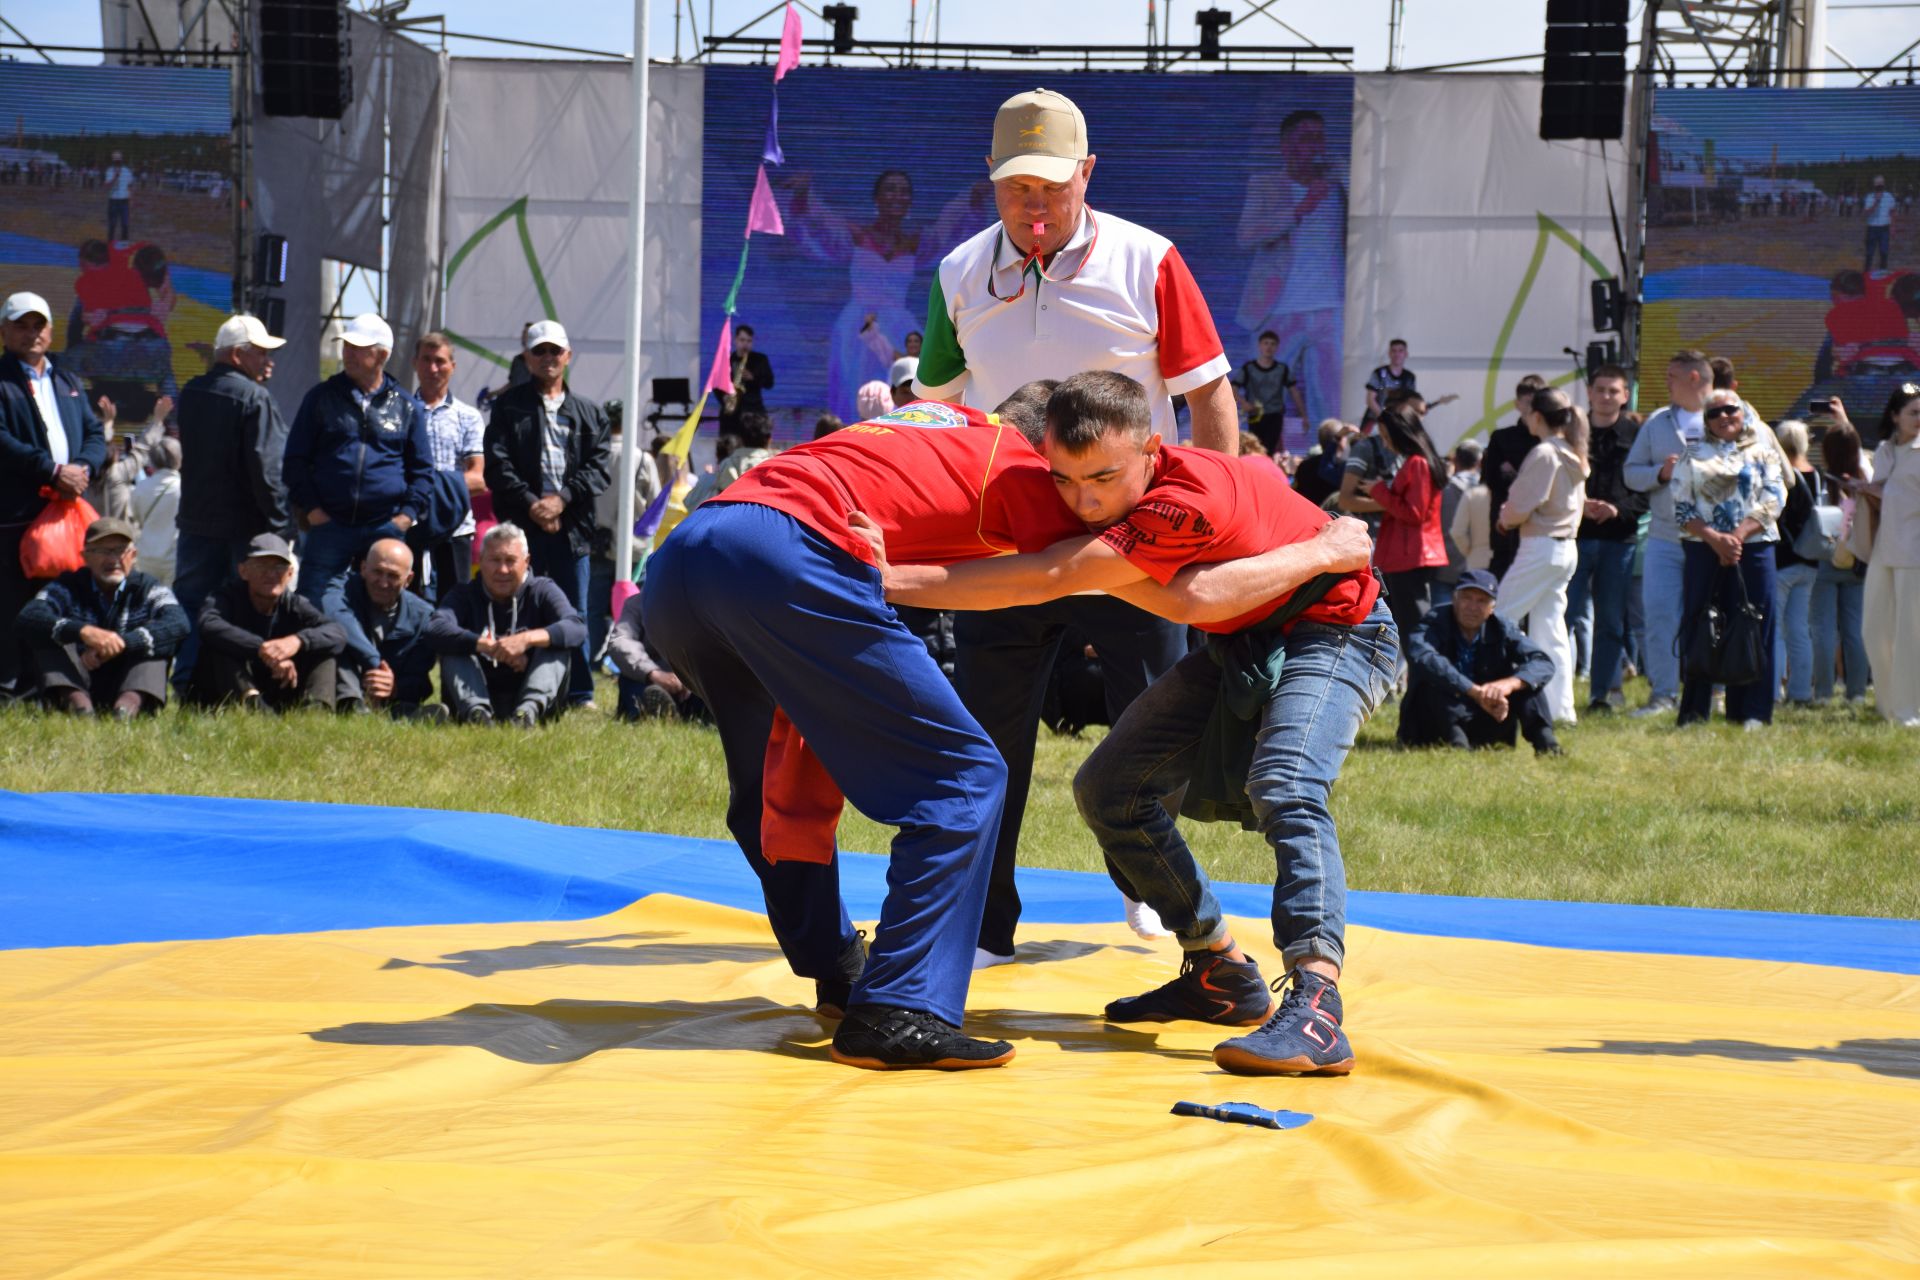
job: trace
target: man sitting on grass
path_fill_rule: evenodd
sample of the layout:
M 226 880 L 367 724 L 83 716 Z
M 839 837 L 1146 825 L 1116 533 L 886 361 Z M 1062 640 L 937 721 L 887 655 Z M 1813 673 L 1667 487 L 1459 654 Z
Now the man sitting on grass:
M 1409 682 L 1398 725 L 1397 738 L 1405 746 L 1483 747 L 1498 744 L 1513 745 L 1518 731 L 1541 755 L 1561 755 L 1541 691 L 1553 676 L 1553 659 L 1523 633 L 1493 614 L 1498 582 L 1486 569 L 1463 571 L 1449 608 L 1435 609 L 1407 642 Z
M 642 596 L 636 593 L 624 603 L 608 639 L 608 653 L 619 675 L 617 713 L 620 719 L 705 717 L 704 704 L 647 644 Z
M 143 572 L 133 571 L 135 527 L 125 519 L 101 518 L 86 529 L 83 567 L 49 583 L 20 611 L 15 628 L 28 646 L 39 675 L 41 695 L 50 709 L 91 717 L 98 706 L 109 705 L 116 719 L 127 720 L 141 713 L 157 711 L 166 701 L 168 664 L 188 632 L 188 618 L 169 588 Z
M 1376 582 L 1365 564 L 1346 563 L 1294 579 L 1235 616 L 1195 621 L 1213 643 L 1184 658 L 1132 703 L 1078 772 L 1074 794 L 1122 892 L 1154 909 L 1188 954 L 1178 977 L 1154 991 L 1107 1005 L 1110 1021 L 1202 1020 L 1223 1025 L 1264 1025 L 1215 1049 L 1215 1063 L 1238 1074 L 1346 1074 L 1353 1065 L 1336 984 L 1344 957 L 1344 872 L 1327 798 L 1357 731 L 1393 683 L 1399 643 Z M 893 566 L 885 574 L 888 599 L 933 608 L 994 608 L 1029 603 L 1064 591 L 1123 590 L 1148 578 L 1164 584 L 1187 566 L 1313 544 L 1328 519 L 1273 472 L 1210 451 L 1162 444 L 1140 384 L 1113 372 L 1088 372 L 1064 381 L 1049 401 L 1045 445 L 1052 481 L 1069 508 L 1097 536 L 1058 544 L 1040 554 L 946 566 Z M 1273 901 L 1274 937 L 1293 986 L 1276 1010 L 1261 973 L 1227 930 L 1222 911 L 1166 804 L 1184 792 L 1183 815 L 1237 821 L 1264 834 L 1279 863 Z
M 509 717 L 516 726 L 531 729 L 552 713 L 568 688 L 572 649 L 585 641 L 586 625 L 553 579 L 531 574 L 527 536 L 511 522 L 495 525 L 484 538 L 478 576 L 452 589 L 436 610 L 428 628 L 428 642 L 441 658 L 442 696 L 456 721 L 484 726 Z
M 286 539 L 270 532 L 253 537 L 236 576 L 204 600 L 199 619 L 200 649 L 189 697 L 197 706 L 214 707 L 236 702 L 250 710 L 283 710 L 304 703 L 332 709 L 337 696 L 336 657 L 345 649 L 345 633 L 310 600 L 289 590 L 294 574 L 294 555 Z
M 448 711 L 443 704 L 429 703 L 434 653 L 426 638 L 434 608 L 407 588 L 413 580 L 414 553 L 405 541 L 390 538 L 377 541 L 366 552 L 359 575 L 350 576 L 332 614 L 347 638 L 339 673 L 339 699 L 342 710 L 384 709 L 397 718 L 447 719 Z

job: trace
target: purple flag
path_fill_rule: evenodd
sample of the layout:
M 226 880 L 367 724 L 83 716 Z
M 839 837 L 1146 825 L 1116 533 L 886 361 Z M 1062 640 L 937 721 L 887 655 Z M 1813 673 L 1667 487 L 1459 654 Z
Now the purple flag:
M 784 226 L 779 207 L 770 188 L 764 163 L 758 168 L 748 216 L 746 232 L 749 236 L 755 232 L 784 236 Z
M 732 321 L 728 315 L 721 331 L 714 361 L 705 387 L 707 391 L 718 390 L 725 394 L 737 394 L 731 376 Z
M 774 83 L 777 84 L 784 75 L 799 65 L 802 39 L 800 17 L 796 6 L 789 2 L 786 7 L 779 53 L 774 70 Z
M 650 540 L 655 536 L 662 521 L 668 501 L 671 485 L 666 485 L 662 489 L 636 519 L 633 528 L 633 537 L 644 541 Z
M 784 165 L 784 156 L 779 140 L 777 87 L 773 90 L 769 121 L 766 130 L 763 145 L 763 162 L 776 165 Z

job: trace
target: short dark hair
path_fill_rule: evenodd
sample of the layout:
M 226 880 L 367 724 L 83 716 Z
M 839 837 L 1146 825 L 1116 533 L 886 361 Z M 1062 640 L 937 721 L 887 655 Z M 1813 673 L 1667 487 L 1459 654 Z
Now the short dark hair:
M 1111 371 L 1095 370 L 1076 374 L 1062 382 L 1049 398 L 1046 415 L 1048 437 L 1071 453 L 1082 453 L 1099 442 L 1109 432 L 1122 432 L 1141 444 L 1151 436 L 1152 418 L 1149 401 L 1142 385 L 1126 375 Z
M 107 265 L 111 259 L 110 248 L 102 239 L 90 238 L 81 243 L 78 250 L 79 262 L 95 265 Z
M 734 326 L 734 333 L 737 335 L 743 334 L 748 336 L 752 336 L 756 333 L 751 325 L 744 323 Z
M 715 446 L 716 462 L 724 460 L 742 447 L 741 437 L 732 432 L 723 432 L 716 437 Z
M 913 188 L 913 182 L 910 176 L 904 169 L 885 169 L 876 178 L 871 189 L 871 198 L 877 199 L 880 190 L 888 178 L 898 176 L 907 183 L 910 193 Z
M 773 425 L 769 416 L 763 412 L 754 410 L 742 410 L 735 417 L 735 432 L 744 446 L 751 448 L 764 448 L 770 443 L 773 432 Z
M 1017 428 L 1036 449 L 1042 448 L 1047 426 L 1047 408 L 1050 397 L 1060 384 L 1057 379 L 1035 379 L 1019 387 L 998 405 L 992 412 L 1003 421 Z
M 1612 378 L 1617 379 L 1631 386 L 1631 379 L 1626 369 L 1620 365 L 1610 363 L 1600 365 L 1589 371 L 1587 382 L 1589 386 L 1604 378 Z
M 812 439 L 818 440 L 843 428 L 845 424 L 838 416 L 831 413 L 822 413 L 816 420 L 813 431 Z
M 1482 457 L 1482 449 L 1480 445 L 1472 441 L 1463 440 L 1456 444 L 1452 454 L 1453 461 L 1456 469 L 1470 469 L 1478 466 Z
M 1298 109 L 1288 114 L 1282 121 L 1280 127 L 1280 133 L 1283 137 L 1297 127 L 1309 121 L 1320 121 L 1324 126 L 1324 117 L 1320 112 L 1310 109 Z
M 1257 341 L 1263 341 L 1268 339 L 1272 339 L 1278 343 L 1279 338 L 1278 334 L 1270 329 L 1262 331 L 1257 337 Z
M 1515 387 L 1515 397 L 1525 395 L 1530 396 L 1547 388 L 1549 384 L 1543 376 L 1536 374 L 1528 374 L 1521 378 Z
M 1395 337 L 1390 339 L 1388 345 L 1390 351 L 1393 346 L 1407 347 L 1408 345 L 1404 338 Z
M 1712 387 L 1716 390 L 1734 390 L 1735 373 L 1733 363 L 1727 357 L 1713 357 L 1708 361 L 1712 374 Z
M 1669 366 L 1679 366 L 1696 373 L 1706 382 L 1711 383 L 1713 372 L 1710 362 L 1704 353 L 1696 349 L 1682 349 L 1673 356 L 1669 362 Z
M 417 337 L 413 353 L 417 357 L 424 348 L 452 351 L 453 347 L 452 341 L 443 331 L 429 331 Z

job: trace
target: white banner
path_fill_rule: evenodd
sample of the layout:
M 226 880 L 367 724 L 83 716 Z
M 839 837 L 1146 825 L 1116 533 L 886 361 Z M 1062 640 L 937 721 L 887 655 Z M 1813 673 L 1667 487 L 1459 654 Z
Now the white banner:
M 459 346 L 455 392 L 470 401 L 483 386 L 501 387 L 525 323 L 551 317 L 566 326 L 575 355 L 569 381 L 579 393 L 598 400 L 621 396 L 630 262 L 626 164 L 631 163 L 631 70 L 626 64 L 455 59 L 453 65 L 447 131 L 445 326 Z M 703 344 L 699 332 L 699 243 L 702 178 L 703 69 L 697 67 L 650 68 L 642 394 L 654 376 L 698 376 Z
M 1588 282 L 1620 273 L 1606 186 L 1610 172 L 1615 203 L 1626 213 L 1626 168 L 1621 147 L 1591 142 L 1542 142 L 1538 136 L 1540 81 L 1534 76 L 1434 74 L 1356 77 L 1343 376 L 1344 416 L 1356 422 L 1365 407 L 1364 383 L 1372 369 L 1384 363 L 1391 338 L 1406 338 L 1424 396 L 1458 395 L 1458 402 L 1429 415 L 1427 426 L 1441 446 L 1512 420 L 1512 387 L 1523 375 L 1537 372 L 1559 386 L 1575 380 L 1574 361 L 1562 348 L 1581 350 L 1592 336 Z

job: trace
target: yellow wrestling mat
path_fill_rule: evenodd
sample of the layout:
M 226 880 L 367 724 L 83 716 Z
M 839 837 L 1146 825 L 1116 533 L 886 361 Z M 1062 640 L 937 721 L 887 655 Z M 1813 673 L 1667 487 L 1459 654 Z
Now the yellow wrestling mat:
M 828 1026 L 803 1008 L 812 986 L 789 975 L 760 915 L 661 893 L 590 921 L 416 926 L 0 952 L 0 1275 L 44 1277 L 1098 1276 L 1151 1275 L 1369 1277 L 1920 1276 L 1920 977 L 1758 960 L 1613 954 L 1353 929 L 1344 992 L 1360 1067 L 1350 1079 L 1248 1080 L 1218 1073 L 1208 1053 L 1223 1032 L 1193 1023 L 1141 1030 L 1105 1025 L 1102 1004 L 1170 977 L 1178 952 L 1136 942 L 1120 924 L 1033 925 L 1016 964 L 975 976 L 970 1031 L 1013 1039 L 1020 1055 L 1008 1069 L 951 1075 L 859 1072 L 828 1062 Z M 1305 1127 L 1281 1132 L 1169 1115 L 1181 1101 L 1239 1101 L 1312 1114 Z M 1241 919 L 1240 937 L 1265 938 L 1265 921 Z

